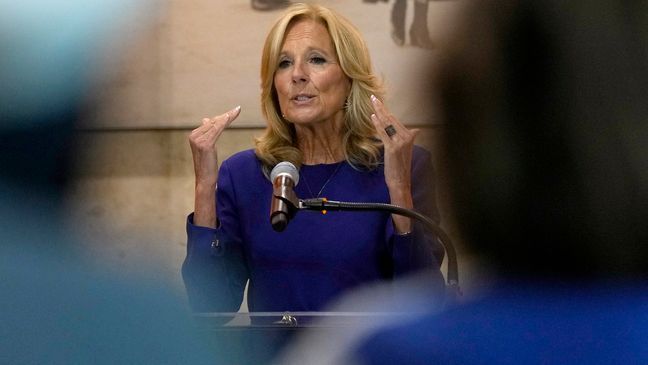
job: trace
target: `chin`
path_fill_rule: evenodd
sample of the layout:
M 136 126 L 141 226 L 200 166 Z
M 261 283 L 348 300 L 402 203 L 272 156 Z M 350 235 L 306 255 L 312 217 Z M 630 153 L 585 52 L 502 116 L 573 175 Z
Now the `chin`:
M 286 118 L 291 122 L 294 124 L 302 125 L 306 125 L 315 123 L 320 119 L 310 115 L 306 115 L 299 113 L 301 114 L 294 115 L 288 114 Z

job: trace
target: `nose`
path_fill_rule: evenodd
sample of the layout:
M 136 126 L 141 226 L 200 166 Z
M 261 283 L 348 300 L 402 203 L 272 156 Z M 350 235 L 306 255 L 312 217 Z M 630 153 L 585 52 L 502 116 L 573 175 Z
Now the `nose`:
M 293 66 L 292 73 L 292 79 L 293 83 L 303 83 L 308 81 L 308 71 L 306 66 L 303 62 L 299 61 L 296 61 Z

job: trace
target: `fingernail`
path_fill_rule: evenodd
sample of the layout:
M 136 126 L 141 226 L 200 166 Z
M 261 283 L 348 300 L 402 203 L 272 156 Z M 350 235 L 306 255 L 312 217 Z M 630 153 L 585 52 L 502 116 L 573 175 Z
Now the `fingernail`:
M 237 112 L 241 110 L 241 106 L 240 105 L 236 107 L 235 110 L 236 112 L 237 110 Z
M 378 101 L 377 97 L 376 96 L 372 94 L 371 97 L 372 102 L 374 102 L 374 103 Z

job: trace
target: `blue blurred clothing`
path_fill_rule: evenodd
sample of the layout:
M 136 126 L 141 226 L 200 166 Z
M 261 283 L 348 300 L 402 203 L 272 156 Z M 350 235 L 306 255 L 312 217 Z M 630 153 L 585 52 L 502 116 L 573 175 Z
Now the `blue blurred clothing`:
M 230 312 L 239 310 L 246 282 L 249 278 L 248 307 L 250 311 L 319 311 L 331 300 L 350 289 L 372 282 L 387 280 L 426 268 L 437 268 L 430 290 L 443 288 L 443 278 L 438 267 L 444 255 L 437 239 L 416 225 L 412 234 L 398 235 L 394 233 L 390 214 L 386 212 L 329 212 L 324 215 L 318 212 L 299 212 L 282 233 L 273 231 L 269 221 L 272 185 L 263 173 L 261 163 L 251 149 L 236 154 L 222 163 L 219 174 L 217 197 L 218 229 L 194 226 L 191 214 L 187 221 L 188 245 L 182 271 L 192 309 L 201 312 Z M 294 190 L 299 198 L 314 198 L 324 185 L 321 196 L 340 201 L 390 203 L 382 166 L 371 171 L 356 170 L 346 162 L 335 164 L 305 165 L 300 168 L 300 181 Z M 423 214 L 439 220 L 432 185 L 430 153 L 417 146 L 414 150 L 412 166 L 413 196 L 416 209 Z
M 364 340 L 353 352 L 357 364 L 600 364 L 648 364 L 648 284 L 642 283 L 630 285 L 575 286 L 558 288 L 527 283 L 524 287 L 520 285 L 501 287 L 482 299 L 442 312 L 419 317 L 402 324 L 380 329 Z
M 153 264 L 139 276 L 118 274 L 96 262 L 87 262 L 83 255 L 86 247 L 75 239 L 85 222 L 71 220 L 66 192 L 72 179 L 72 158 L 81 155 L 74 134 L 74 126 L 83 111 L 91 110 L 93 89 L 105 75 L 100 60 L 108 59 L 107 44 L 114 53 L 121 40 L 134 38 L 132 32 L 124 38 L 123 27 L 133 17 L 141 28 L 147 24 L 155 4 L 144 1 L 102 0 L 88 2 L 80 0 L 52 1 L 23 0 L 17 1 L 0 1 L 0 139 L 0 364 L 196 364 L 233 363 L 229 357 L 221 356 L 196 328 L 184 301 L 172 288 L 172 283 L 159 279 L 160 270 Z
M 204 337 L 195 327 L 183 298 L 173 291 L 169 283 L 159 279 L 155 267 L 142 271 L 141 275 L 120 276 L 96 263 L 92 264 L 84 261 L 82 244 L 74 240 L 74 232 L 68 231 L 54 194 L 45 194 L 5 184 L 0 176 L 0 327 L 0 364 L 199 364 L 229 363 L 227 358 L 217 358 L 218 351 L 210 349 Z

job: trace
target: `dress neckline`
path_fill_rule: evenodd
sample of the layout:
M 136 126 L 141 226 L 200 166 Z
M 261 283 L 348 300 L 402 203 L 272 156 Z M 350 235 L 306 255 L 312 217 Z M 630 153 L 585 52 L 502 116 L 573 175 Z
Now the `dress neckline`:
M 313 167 L 319 167 L 336 166 L 342 164 L 346 162 L 347 161 L 343 160 L 341 161 L 330 163 L 325 163 L 307 164 L 302 164 L 302 167 L 310 168 Z

